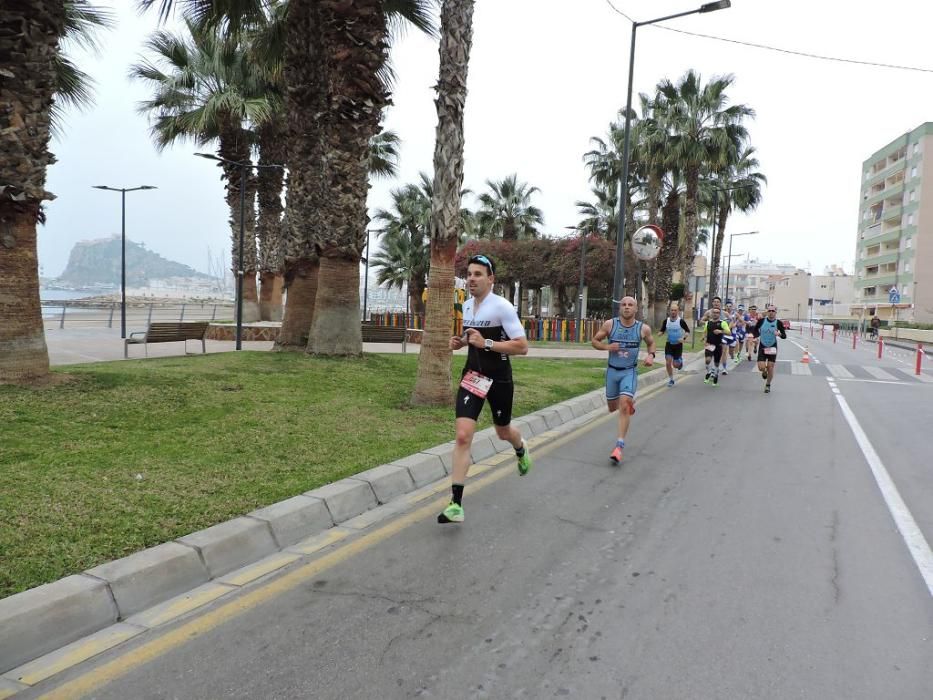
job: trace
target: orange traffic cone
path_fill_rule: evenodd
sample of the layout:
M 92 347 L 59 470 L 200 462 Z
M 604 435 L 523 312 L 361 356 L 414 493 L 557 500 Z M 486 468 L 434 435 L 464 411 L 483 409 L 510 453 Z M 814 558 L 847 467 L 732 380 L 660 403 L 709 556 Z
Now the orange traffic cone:
M 810 358 L 808 350 L 808 347 L 805 347 L 803 356 L 801 360 L 801 363 L 808 364 L 810 363 Z

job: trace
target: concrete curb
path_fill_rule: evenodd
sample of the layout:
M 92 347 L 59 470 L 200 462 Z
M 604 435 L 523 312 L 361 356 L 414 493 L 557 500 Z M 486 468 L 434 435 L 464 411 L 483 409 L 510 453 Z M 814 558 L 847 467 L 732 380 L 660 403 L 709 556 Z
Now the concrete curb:
M 209 528 L 4 599 L 0 599 L 0 699 L 60 671 L 62 647 L 69 648 L 68 658 L 81 662 L 147 629 L 163 624 L 360 530 L 407 508 L 415 499 L 440 493 L 452 465 L 453 442 L 448 442 L 316 489 Z M 604 391 L 599 389 L 513 420 L 526 439 L 560 428 L 573 429 L 605 415 Z M 472 452 L 474 463 L 511 448 L 497 437 L 493 427 L 476 432 Z M 667 376 L 661 368 L 639 378 L 639 390 L 663 384 Z

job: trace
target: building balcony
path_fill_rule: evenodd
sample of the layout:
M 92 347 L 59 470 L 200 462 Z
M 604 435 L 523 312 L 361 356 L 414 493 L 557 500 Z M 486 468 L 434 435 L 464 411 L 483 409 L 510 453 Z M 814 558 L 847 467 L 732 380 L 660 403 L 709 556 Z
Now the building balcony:
M 889 273 L 866 275 L 861 279 L 855 280 L 855 288 L 861 288 L 879 286 L 891 285 L 895 284 L 897 277 L 897 273 Z
M 904 169 L 906 165 L 906 158 L 901 158 L 893 164 L 885 167 L 873 174 L 866 180 L 863 183 L 863 187 L 870 187 L 885 179 L 895 173 L 900 169 Z
M 899 240 L 902 232 L 901 228 L 898 228 L 884 232 L 881 230 L 881 226 L 871 228 L 863 234 L 859 244 L 859 248 L 863 249 L 868 246 L 878 245 L 887 242 Z
M 898 260 L 899 255 L 898 251 L 883 251 L 872 256 L 867 256 L 863 259 L 857 260 L 856 265 L 858 268 L 875 265 L 880 265 L 895 262 Z
M 899 221 L 903 212 L 903 207 L 901 205 L 890 207 L 885 207 L 882 213 L 882 221 L 885 222 L 895 220 Z

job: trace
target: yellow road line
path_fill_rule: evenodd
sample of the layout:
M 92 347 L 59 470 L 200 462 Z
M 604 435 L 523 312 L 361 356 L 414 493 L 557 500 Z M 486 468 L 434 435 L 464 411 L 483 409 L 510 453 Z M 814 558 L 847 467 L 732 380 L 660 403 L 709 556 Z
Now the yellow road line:
M 418 521 L 431 517 L 448 502 L 448 497 L 444 497 L 404 515 L 374 531 L 341 545 L 333 551 L 240 595 L 121 655 L 40 696 L 41 700 L 72 700 L 85 695 L 125 675 L 134 669 L 156 659 L 271 599 L 295 588 L 306 581 L 393 536 Z M 493 469 L 481 462 L 473 467 L 489 470 L 485 475 L 468 483 L 471 493 L 478 491 L 514 472 L 511 464 Z M 606 414 L 539 448 L 539 455 L 547 454 L 604 422 L 614 414 Z M 505 459 L 496 454 L 489 461 L 501 462 Z M 528 442 L 532 448 L 538 438 L 534 438 Z

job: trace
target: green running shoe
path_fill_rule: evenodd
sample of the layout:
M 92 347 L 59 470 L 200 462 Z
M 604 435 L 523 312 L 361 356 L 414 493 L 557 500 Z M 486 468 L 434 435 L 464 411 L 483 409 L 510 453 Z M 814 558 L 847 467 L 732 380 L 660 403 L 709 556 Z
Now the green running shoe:
M 521 457 L 517 457 L 517 466 L 519 475 L 526 475 L 531 469 L 533 464 L 528 447 L 526 445 L 524 439 L 521 444 L 524 449 L 524 453 Z
M 451 502 L 448 505 L 437 518 L 438 523 L 444 524 L 447 523 L 462 523 L 464 520 L 464 511 L 461 505 Z

